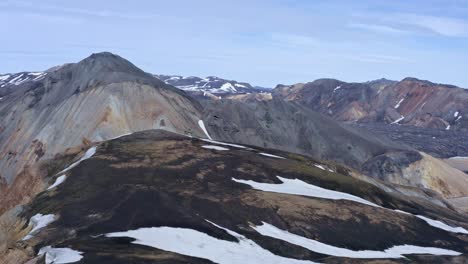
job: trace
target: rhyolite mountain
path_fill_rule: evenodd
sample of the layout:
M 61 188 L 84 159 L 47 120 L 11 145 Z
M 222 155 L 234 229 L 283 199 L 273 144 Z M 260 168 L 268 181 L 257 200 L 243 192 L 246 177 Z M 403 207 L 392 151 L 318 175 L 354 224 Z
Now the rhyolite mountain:
M 363 123 L 376 123 L 410 125 L 420 127 L 468 132 L 468 90 L 451 85 L 439 84 L 413 78 L 406 78 L 401 81 L 396 82 L 383 79 L 365 83 L 348 83 L 332 79 L 320 79 L 312 82 L 289 85 L 278 85 L 273 91 L 273 95 L 289 101 L 294 101 L 314 110 L 340 121 L 351 121 Z
M 40 173 L 34 165 L 43 159 L 49 159 L 69 148 L 79 147 L 94 141 L 106 140 L 124 134 L 148 129 L 161 128 L 178 133 L 199 136 L 204 134 L 197 124 L 201 109 L 200 105 L 193 99 L 181 91 L 144 72 L 123 58 L 110 53 L 97 53 L 77 63 L 66 64 L 51 70 L 37 78 L 32 79 L 31 74 L 20 74 L 7 82 L 3 89 L 13 86 L 0 102 L 0 210 L 16 202 L 25 200 L 28 196 L 28 191 L 37 187 L 33 184 Z
M 43 162 L 50 172 L 42 180 L 41 190 L 28 205 L 14 208 L 0 218 L 0 263 L 18 263 L 204 263 L 237 264 L 252 263 L 466 263 L 468 259 L 468 218 L 443 203 L 438 205 L 426 201 L 399 186 L 377 181 L 370 183 L 352 177 L 344 167 L 311 159 L 305 156 L 250 146 L 237 145 L 195 138 L 160 130 L 149 130 L 90 145 L 73 155 L 62 155 Z
M 86 263 L 211 263 L 225 263 L 225 255 L 231 260 L 249 256 L 254 260 L 261 258 L 272 263 L 362 262 L 358 250 L 372 250 L 366 257 L 390 259 L 395 263 L 405 262 L 402 253 L 417 262 L 465 261 L 467 224 L 463 204 L 453 204 L 451 199 L 468 197 L 468 175 L 404 142 L 397 142 L 365 129 L 341 123 L 301 102 L 273 93 L 227 93 L 222 96 L 201 96 L 178 89 L 143 71 L 119 56 L 109 53 L 97 53 L 79 62 L 55 67 L 32 78 L 36 73 L 23 73 L 5 78 L 3 97 L 0 101 L 0 263 L 18 263 L 32 259 L 38 263 L 69 258 Z M 395 85 L 391 81 L 380 80 L 367 84 L 375 90 Z M 163 240 L 146 241 L 140 234 L 168 238 Z
M 184 92 L 165 83 L 118 56 L 108 53 L 98 53 L 78 63 L 67 64 L 49 69 L 38 79 L 17 75 L 24 79 L 19 83 L 12 82 L 6 87 L 15 86 L 0 102 L 0 114 L 5 117 L 0 122 L 1 170 L 2 208 L 7 208 L 19 201 L 27 201 L 29 191 L 34 194 L 34 184 L 28 184 L 43 174 L 35 164 L 44 159 L 48 159 L 67 149 L 81 147 L 92 142 L 109 139 L 124 134 L 147 129 L 161 128 L 182 134 L 197 136 L 203 135 L 197 120 L 205 120 L 205 124 L 214 139 L 290 151 L 322 160 L 330 160 L 350 167 L 369 176 L 394 183 L 433 190 L 447 198 L 454 198 L 468 195 L 468 179 L 463 172 L 415 150 L 407 144 L 397 143 L 380 136 L 375 136 L 360 129 L 346 127 L 309 109 L 308 105 L 267 93 L 224 94 L 225 100 L 202 100 L 214 97 L 196 97 L 200 102 L 190 97 Z M 368 83 L 375 89 L 382 89 L 394 83 L 386 79 Z

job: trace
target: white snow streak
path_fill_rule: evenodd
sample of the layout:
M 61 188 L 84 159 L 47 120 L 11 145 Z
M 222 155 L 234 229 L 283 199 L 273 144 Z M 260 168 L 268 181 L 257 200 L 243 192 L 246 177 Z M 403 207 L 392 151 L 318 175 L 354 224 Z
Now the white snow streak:
M 231 91 L 235 92 L 237 91 L 233 85 L 231 83 L 227 82 L 223 84 L 219 89 L 219 90 L 227 92 Z
M 247 88 L 247 86 L 239 83 L 237 83 L 233 84 L 237 87 L 243 88 Z
M 262 152 L 258 153 L 258 154 L 269 157 L 281 159 L 286 159 L 286 158 L 279 156 L 267 153 Z
M 184 255 L 206 259 L 219 264 L 243 264 L 247 263 L 298 264 L 311 264 L 311 261 L 299 260 L 278 256 L 261 247 L 253 241 L 233 231 L 215 225 L 223 229 L 238 240 L 237 242 L 228 241 L 215 238 L 201 232 L 191 229 L 182 228 L 164 227 L 140 228 L 140 229 L 121 232 L 110 233 L 105 236 L 110 237 L 129 237 L 137 239 L 131 243 L 144 245 Z
M 448 125 L 446 128 L 446 130 L 450 130 L 451 126 L 452 125 Z
M 308 249 L 315 252 L 332 256 L 354 258 L 404 258 L 404 254 L 421 254 L 444 255 L 450 255 L 454 256 L 462 254 L 455 251 L 445 249 L 430 247 L 422 247 L 410 245 L 401 245 L 392 247 L 383 251 L 365 250 L 356 251 L 343 248 L 336 247 L 297 235 L 284 230 L 279 229 L 274 226 L 264 222 L 261 226 L 253 227 L 256 231 L 265 236 L 271 237 L 291 243 Z
M 45 254 L 45 264 L 59 264 L 72 263 L 80 261 L 82 258 L 81 254 L 83 254 L 83 252 L 78 251 L 68 248 L 52 248 L 51 246 L 48 246 L 41 248 L 38 254 L 38 255 L 42 255 Z
M 220 147 L 221 146 L 209 145 L 203 145 L 202 148 L 216 150 L 224 151 L 229 150 L 228 148 Z
M 205 139 L 200 139 L 203 141 L 215 144 L 229 146 L 237 148 L 246 149 L 247 147 L 240 145 L 228 143 L 217 141 Z
M 76 166 L 83 161 L 90 158 L 92 156 L 96 153 L 97 146 L 93 146 L 85 152 L 84 156 L 80 159 L 66 168 L 60 172 L 58 173 L 60 174 L 65 172 L 71 169 Z
M 210 135 L 209 135 L 207 130 L 204 124 L 203 120 L 199 120 L 198 123 L 198 124 L 205 134 L 211 141 L 212 139 Z
M 402 116 L 396 120 L 390 124 L 397 124 L 405 118 L 406 117 Z
M 8 79 L 10 76 L 11 75 L 2 75 L 4 76 L 0 76 L 0 81 L 4 81 Z
M 66 175 L 63 175 L 59 176 L 53 184 L 46 189 L 48 190 L 52 189 L 56 187 L 65 181 L 66 177 Z
M 397 103 L 394 108 L 397 109 L 399 108 L 401 104 L 405 99 L 406 98 L 401 98 L 403 99 L 400 99 Z
M 337 86 L 336 88 L 334 88 L 333 92 L 334 94 L 337 90 L 341 89 L 341 85 Z
M 443 230 L 451 232 L 458 233 L 468 234 L 468 230 L 465 229 L 461 227 L 453 227 L 446 224 L 440 221 L 431 219 L 420 215 L 417 215 L 415 216 L 423 220 L 432 226 Z
M 114 137 L 109 139 L 109 140 L 113 140 L 119 138 L 133 134 L 133 132 L 129 132 L 131 133 L 125 133 Z
M 314 164 L 314 166 L 320 169 L 325 170 L 326 170 L 324 166 L 323 168 L 323 166 L 318 164 Z
M 348 200 L 372 206 L 379 207 L 379 206 L 373 203 L 359 197 L 349 194 L 336 191 L 330 190 L 313 185 L 305 182 L 298 179 L 289 179 L 278 176 L 276 177 L 283 182 L 281 184 L 261 183 L 250 180 L 243 180 L 232 178 L 233 181 L 249 185 L 253 188 L 259 190 L 278 193 L 283 193 L 290 194 L 307 196 L 317 198 L 329 199 L 334 200 Z
M 31 238 L 41 229 L 45 227 L 49 224 L 55 220 L 55 216 L 53 214 L 43 215 L 39 213 L 31 217 L 29 223 L 32 227 L 31 231 L 23 238 L 23 240 L 27 240 Z

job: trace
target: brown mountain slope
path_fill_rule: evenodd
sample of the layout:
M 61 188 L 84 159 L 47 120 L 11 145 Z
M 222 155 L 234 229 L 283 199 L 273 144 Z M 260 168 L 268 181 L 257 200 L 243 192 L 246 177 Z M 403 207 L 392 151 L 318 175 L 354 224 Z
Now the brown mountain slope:
M 468 90 L 448 85 L 437 84 L 412 78 L 407 78 L 399 82 L 379 81 L 364 83 L 347 83 L 331 79 L 321 79 L 313 82 L 288 86 L 280 85 L 273 90 L 273 94 L 286 100 L 298 102 L 307 107 L 325 114 L 339 121 L 352 121 L 378 123 L 395 123 L 412 125 L 422 127 L 468 131 Z

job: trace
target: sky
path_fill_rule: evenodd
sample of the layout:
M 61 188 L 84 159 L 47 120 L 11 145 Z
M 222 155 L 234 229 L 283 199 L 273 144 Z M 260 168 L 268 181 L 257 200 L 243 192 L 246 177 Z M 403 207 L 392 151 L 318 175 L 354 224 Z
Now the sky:
M 0 73 L 43 70 L 65 63 L 78 61 L 96 52 L 109 51 L 126 58 L 144 70 L 153 73 L 204 77 L 213 75 L 266 87 L 310 81 L 320 78 L 334 78 L 351 82 L 359 82 L 382 78 L 400 80 L 409 76 L 468 88 L 468 0 L 248 0 L 186 0 L 135 0 L 131 1 L 113 0 L 84 0 L 74 1 L 52 0 L 31 1 L 13 0 L 0 0 Z

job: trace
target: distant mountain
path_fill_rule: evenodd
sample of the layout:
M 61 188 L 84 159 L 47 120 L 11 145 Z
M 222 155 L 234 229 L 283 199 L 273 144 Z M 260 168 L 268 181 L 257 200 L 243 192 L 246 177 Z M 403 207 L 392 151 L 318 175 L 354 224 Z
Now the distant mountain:
M 185 77 L 178 75 L 160 75 L 162 74 L 154 76 L 170 85 L 189 92 L 203 92 L 212 94 L 217 95 L 236 94 L 240 94 L 260 92 L 270 91 L 271 89 L 255 86 L 255 87 L 248 83 L 244 82 L 239 82 L 232 80 L 228 80 L 221 78 L 213 76 L 209 76 L 205 78 L 195 77 L 196 76 Z
M 7 74 L 0 74 L 0 98 L 14 91 L 15 87 L 28 82 L 34 82 L 39 81 L 45 78 L 47 74 L 47 72 L 19 72 L 21 73 Z
M 397 125 L 407 125 L 448 130 L 468 131 L 468 90 L 451 85 L 439 84 L 413 78 L 406 78 L 399 82 L 384 79 L 363 83 L 348 83 L 332 79 L 320 79 L 312 82 L 289 85 L 278 85 L 273 91 L 273 95 L 289 101 L 295 101 L 309 108 L 322 113 L 340 121 L 349 121 L 367 123 L 381 123 Z

